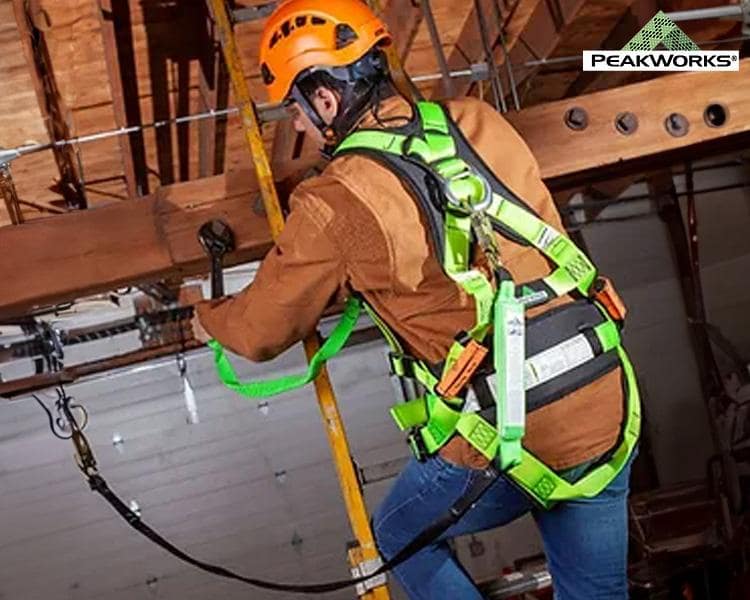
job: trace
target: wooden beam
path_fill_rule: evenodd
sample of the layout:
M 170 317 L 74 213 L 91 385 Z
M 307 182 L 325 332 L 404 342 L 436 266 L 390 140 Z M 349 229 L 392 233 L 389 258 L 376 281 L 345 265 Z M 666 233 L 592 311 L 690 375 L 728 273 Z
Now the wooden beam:
M 515 65 L 524 61 L 518 55 L 529 56 L 528 50 L 523 50 L 531 43 L 541 44 L 538 40 L 551 41 L 554 30 L 550 10 L 545 0 L 516 0 L 507 12 L 502 14 L 506 40 L 506 45 Z M 472 9 L 463 16 L 464 25 L 449 59 L 449 64 L 452 69 L 466 68 L 469 64 L 485 60 L 479 32 L 476 11 Z M 495 43 L 500 31 L 499 24 L 495 18 L 495 8 L 493 4 L 499 0 L 480 0 L 484 15 L 489 17 L 486 24 L 490 38 L 495 48 L 494 59 L 499 70 L 505 92 L 509 92 L 509 83 L 505 74 L 503 49 Z M 469 93 L 473 86 L 472 82 L 465 80 L 459 89 L 459 95 Z M 532 38 L 530 42 L 525 38 Z M 539 52 L 543 52 L 540 46 Z
M 43 30 L 50 26 L 46 12 L 36 2 L 32 5 L 26 0 L 12 0 L 17 25 L 24 53 L 29 69 L 43 120 L 51 142 L 72 137 L 67 120 L 70 114 L 63 101 L 56 82 L 49 50 Z M 53 153 L 60 177 L 58 190 L 63 197 L 68 208 L 86 209 L 86 198 L 74 151 L 71 146 L 53 147 Z
M 112 108 L 117 126 L 122 128 L 141 124 L 141 117 L 134 43 L 132 34 L 130 8 L 127 0 L 97 0 L 108 76 L 112 97 Z M 148 176 L 143 135 L 140 131 L 118 137 L 128 196 L 132 198 L 144 195 L 149 193 Z
M 423 21 L 423 15 L 417 2 L 410 0 L 390 0 L 384 5 L 383 18 L 394 39 L 398 55 L 404 65 L 418 31 Z
M 165 278 L 206 272 L 209 267 L 207 258 L 197 239 L 197 231 L 204 222 L 216 218 L 224 219 L 236 233 L 237 251 L 228 258 L 228 265 L 261 258 L 272 244 L 264 215 L 253 211 L 254 192 L 257 188 L 250 171 L 238 174 L 207 178 L 160 188 L 157 192 L 136 202 L 125 202 L 70 215 L 35 220 L 27 223 L 0 228 L 0 245 L 4 250 L 0 257 L 0 271 L 6 279 L 0 289 L 0 319 L 30 311 L 34 307 L 62 302 L 132 283 L 158 281 Z M 23 264 L 29 277 L 18 277 L 18 264 Z
M 547 56 L 548 58 L 578 56 L 585 50 L 600 49 L 620 49 L 641 26 L 657 12 L 654 0 L 610 0 L 606 2 L 586 2 L 560 30 L 554 49 Z M 606 75 L 606 73 L 582 72 L 580 63 L 574 62 L 562 65 L 562 69 L 553 69 L 541 71 L 533 70 L 524 85 L 523 106 L 528 107 L 547 101 L 557 100 L 567 96 L 570 88 L 580 75 Z M 649 5 L 649 10 L 640 12 L 642 20 L 632 19 L 634 4 Z M 577 94 L 586 92 L 588 86 L 579 84 Z M 611 35 L 616 29 L 622 41 L 618 46 L 619 37 Z
M 200 107 L 202 111 L 227 108 L 229 93 L 229 79 L 215 34 L 213 21 L 208 13 L 205 3 L 203 5 L 205 26 L 201 28 L 202 38 L 198 43 L 204 49 L 199 55 L 199 79 Z M 200 121 L 198 126 L 199 148 L 199 176 L 204 177 L 220 174 L 224 169 L 224 162 L 226 147 L 226 117 Z
M 740 61 L 740 72 L 685 73 L 666 76 L 640 83 L 536 106 L 507 116 L 531 147 L 540 165 L 542 175 L 553 190 L 572 187 L 584 181 L 620 175 L 645 167 L 653 169 L 655 160 L 671 161 L 679 151 L 704 152 L 724 149 L 731 150 L 731 144 L 744 140 L 750 132 L 750 58 Z M 565 113 L 574 106 L 584 109 L 588 117 L 588 125 L 583 131 L 574 131 L 565 124 Z M 673 113 L 684 114 L 689 124 L 687 135 L 675 137 L 666 132 L 665 121 Z M 631 135 L 622 135 L 615 127 L 616 115 L 630 111 L 638 118 L 638 129 Z M 722 105 L 727 113 L 726 123 L 720 127 L 710 127 L 704 119 L 704 111 L 709 104 Z
M 185 352 L 203 346 L 194 339 L 188 339 L 183 342 L 143 348 L 122 354 L 64 368 L 60 371 L 43 373 L 12 380 L 5 382 L 0 382 L 0 398 L 11 399 L 36 391 L 63 384 L 69 384 L 88 376 L 167 356 L 173 356 L 180 352 Z
M 0 318 L 20 315 L 38 306 L 62 302 L 121 286 L 205 272 L 209 265 L 196 239 L 197 228 L 208 219 L 219 217 L 229 222 L 237 237 L 238 251 L 228 259 L 231 264 L 262 257 L 271 244 L 265 218 L 251 210 L 258 189 L 248 172 L 236 175 L 225 175 L 168 186 L 138 202 L 124 202 L 80 213 L 52 217 L 0 228 L 0 256 Z M 602 173 L 621 175 L 653 169 L 658 162 L 683 161 L 687 152 L 694 159 L 712 152 L 726 152 L 733 144 L 750 140 L 750 59 L 745 59 L 738 73 L 685 73 L 531 108 L 508 116 L 535 153 L 544 178 L 553 190 L 602 179 Z M 565 112 L 572 106 L 581 106 L 588 112 L 589 124 L 584 131 L 571 131 L 563 122 Z M 639 129 L 630 136 L 621 135 L 614 127 L 614 116 L 628 109 L 639 117 Z M 664 128 L 665 118 L 674 112 L 686 115 L 690 125 L 687 135 L 673 138 Z M 729 116 L 723 127 L 710 127 L 703 121 L 703 111 L 709 103 L 721 103 Z M 286 163 L 288 174 L 304 170 L 304 164 Z M 18 265 L 22 262 L 27 276 L 18 277 Z M 286 173 L 279 171 L 276 178 L 283 179 Z

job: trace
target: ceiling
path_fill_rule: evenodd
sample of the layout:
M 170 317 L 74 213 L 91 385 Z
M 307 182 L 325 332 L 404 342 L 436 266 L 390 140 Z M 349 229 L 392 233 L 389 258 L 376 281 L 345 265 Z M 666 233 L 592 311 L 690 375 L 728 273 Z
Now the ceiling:
M 9 92 L 0 97 L 0 146 L 8 148 L 49 139 L 47 125 L 55 119 L 67 138 L 187 115 L 234 105 L 204 2 L 200 0 L 0 0 L 0 76 Z M 461 69 L 485 59 L 478 28 L 477 5 L 484 16 L 510 109 L 514 107 L 505 59 L 508 55 L 521 108 L 634 81 L 633 74 L 582 73 L 575 58 L 586 48 L 620 48 L 659 8 L 667 11 L 727 4 L 727 0 L 492 0 L 470 1 L 434 0 L 430 3 L 448 68 Z M 213 174 L 246 171 L 251 165 L 237 117 L 146 130 L 143 134 L 115 137 L 73 146 L 68 156 L 89 207 L 125 201 L 164 186 Z M 51 150 L 19 158 L 11 165 L 24 221 L 66 211 L 65 185 Z M 439 65 L 421 4 L 415 0 L 387 0 L 381 12 L 392 29 L 406 69 L 413 77 L 439 73 Z M 295 171 L 295 160 L 316 153 L 290 133 L 287 126 L 268 123 L 262 132 L 279 181 Z M 247 78 L 254 98 L 263 103 L 264 93 L 259 81 L 256 50 L 263 20 L 236 24 L 235 30 Z M 43 118 L 39 106 L 39 78 L 32 67 L 31 33 L 44 43 L 48 70 L 54 77 L 57 116 Z M 737 34 L 739 23 L 715 20 L 683 23 L 683 29 L 708 48 L 711 41 Z M 453 80 L 452 95 L 470 93 L 494 101 L 488 86 L 464 77 Z M 418 87 L 428 98 L 445 96 L 440 79 L 420 82 Z M 0 225 L 11 223 L 9 213 L 0 205 Z M 498 34 L 500 21 L 503 26 L 506 54 Z M 541 66 L 539 59 L 564 59 Z M 720 46 L 727 49 L 739 47 L 736 42 Z M 262 3 L 244 2 L 236 7 Z M 495 6 L 502 19 L 495 19 Z

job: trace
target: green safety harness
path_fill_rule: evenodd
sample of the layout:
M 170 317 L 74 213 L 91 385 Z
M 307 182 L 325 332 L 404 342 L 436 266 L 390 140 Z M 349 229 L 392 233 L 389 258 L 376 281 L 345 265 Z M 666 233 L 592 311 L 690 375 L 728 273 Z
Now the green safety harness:
M 640 402 L 633 368 L 620 342 L 620 324 L 593 298 L 597 280 L 596 267 L 572 241 L 545 222 L 497 180 L 471 149 L 438 103 L 419 102 L 418 117 L 408 130 L 356 130 L 337 147 L 335 156 L 356 152 L 388 165 L 409 184 L 426 213 L 446 272 L 476 303 L 476 323 L 469 331 L 456 336 L 439 373 L 425 362 L 408 355 L 392 329 L 357 296 L 348 299 L 342 318 L 310 363 L 306 373 L 268 381 L 241 383 L 219 342 L 210 340 L 221 380 L 234 392 L 257 399 L 293 389 L 313 381 L 326 361 L 342 349 L 364 307 L 391 346 L 391 370 L 396 376 L 414 378 L 425 391 L 423 397 L 396 405 L 390 411 L 401 430 L 410 430 L 409 444 L 419 460 L 436 452 L 457 433 L 462 436 L 545 509 L 562 500 L 596 496 L 613 480 L 631 456 L 640 432 Z M 601 368 L 579 375 L 597 361 L 622 368 L 626 399 L 625 414 L 619 442 L 603 464 L 597 464 L 574 484 L 564 479 L 522 446 L 528 401 L 537 390 L 547 389 L 545 405 L 601 376 Z M 439 392 L 441 382 L 478 345 L 492 355 L 490 374 L 484 376 L 494 402 L 493 415 L 481 410 L 466 410 L 476 380 L 448 396 Z M 567 337 L 528 355 L 534 339 L 526 339 L 526 333 L 540 330 L 542 324 L 526 323 L 525 309 L 568 294 L 580 297 L 565 317 L 565 307 L 551 310 L 559 322 L 576 315 L 579 321 Z M 495 232 L 537 249 L 556 267 L 547 277 L 517 286 L 502 264 Z M 471 264 L 474 241 L 479 245 L 492 271 L 490 278 Z M 584 313 L 589 322 L 584 332 L 579 320 Z M 442 235 L 435 234 L 438 218 L 442 219 Z

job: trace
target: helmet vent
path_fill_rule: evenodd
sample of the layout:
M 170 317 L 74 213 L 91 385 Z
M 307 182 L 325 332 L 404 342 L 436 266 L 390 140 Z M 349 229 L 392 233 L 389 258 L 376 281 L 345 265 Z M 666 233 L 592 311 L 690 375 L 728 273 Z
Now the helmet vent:
M 355 31 L 347 24 L 338 24 L 335 29 L 336 41 L 336 50 L 341 49 L 353 43 L 358 37 Z
M 275 79 L 274 75 L 272 73 L 266 63 L 261 64 L 261 74 L 264 84 L 268 85 L 272 84 Z
M 276 31 L 271 38 L 271 39 L 269 43 L 269 49 L 273 48 L 282 38 L 282 36 L 280 32 Z
M 316 16 L 311 16 L 311 21 L 312 25 L 318 25 L 318 26 L 326 24 L 326 20 L 320 17 Z
M 299 28 L 305 26 L 307 21 L 307 17 L 305 16 L 297 16 L 295 19 L 295 26 Z

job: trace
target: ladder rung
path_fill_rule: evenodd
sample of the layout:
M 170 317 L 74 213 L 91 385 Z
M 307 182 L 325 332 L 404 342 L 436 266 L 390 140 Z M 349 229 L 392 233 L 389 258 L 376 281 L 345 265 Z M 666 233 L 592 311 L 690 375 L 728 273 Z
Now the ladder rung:
M 240 23 L 258 20 L 269 16 L 277 6 L 278 2 L 274 1 L 266 3 L 237 9 L 231 12 L 232 20 L 236 23 Z

